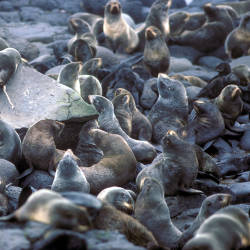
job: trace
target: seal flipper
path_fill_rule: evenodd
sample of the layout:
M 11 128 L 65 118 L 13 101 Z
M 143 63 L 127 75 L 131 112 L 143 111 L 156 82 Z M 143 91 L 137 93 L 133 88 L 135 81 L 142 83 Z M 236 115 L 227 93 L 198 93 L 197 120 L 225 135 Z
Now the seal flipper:
M 10 215 L 0 217 L 0 221 L 16 221 L 16 218 L 15 213 L 11 213 L 13 214 L 8 214 Z
M 204 192 L 202 192 L 202 191 L 190 188 L 185 188 L 183 187 L 179 189 L 180 194 L 181 193 L 188 194 L 204 194 Z
M 10 98 L 8 94 L 6 89 L 6 85 L 3 85 L 2 88 L 3 91 L 6 96 L 6 97 L 8 101 L 11 106 L 12 109 L 16 108 L 15 107 Z
M 26 169 L 23 173 L 16 178 L 18 180 L 19 180 L 29 175 L 33 172 L 34 168 L 33 167 L 31 168 Z
M 19 196 L 18 203 L 18 208 L 22 206 L 26 201 L 29 197 L 34 191 L 31 186 L 27 186 L 23 188 Z
M 53 160 L 51 160 L 49 164 L 49 166 L 48 171 L 51 176 L 54 177 L 55 175 L 54 167 Z

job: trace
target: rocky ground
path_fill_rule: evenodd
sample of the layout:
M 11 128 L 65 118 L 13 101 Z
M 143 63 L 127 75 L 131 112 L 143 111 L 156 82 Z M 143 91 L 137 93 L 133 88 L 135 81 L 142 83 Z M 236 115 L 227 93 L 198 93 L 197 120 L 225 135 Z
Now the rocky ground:
M 67 50 L 67 42 L 73 36 L 68 29 L 68 18 L 73 14 L 79 12 L 88 12 L 99 15 L 103 15 L 103 7 L 107 1 L 81 0 L 11 0 L 9 1 L 0 1 L 0 36 L 6 40 L 10 46 L 16 48 L 32 67 L 24 64 L 12 79 L 7 90 L 16 108 L 11 110 L 4 95 L 0 92 L 0 101 L 1 107 L 0 116 L 15 128 L 22 139 L 29 127 L 40 119 L 48 118 L 66 122 L 66 127 L 61 140 L 57 142 L 58 147 L 64 149 L 70 148 L 74 149 L 78 139 L 78 134 L 84 121 L 95 118 L 98 114 L 95 109 L 81 100 L 75 92 L 64 87 L 48 76 L 48 70 L 58 72 L 56 66 L 60 66 L 64 62 L 63 57 Z M 190 224 L 197 214 L 202 202 L 206 196 L 216 193 L 230 193 L 233 197 L 233 203 L 248 212 L 250 207 L 250 187 L 249 176 L 250 164 L 247 153 L 249 152 L 249 130 L 248 132 L 245 149 L 239 152 L 242 170 L 235 180 L 230 179 L 218 184 L 211 180 L 196 180 L 194 188 L 202 190 L 204 194 L 192 196 L 174 196 L 166 199 L 173 222 L 182 231 Z M 203 53 L 190 47 L 175 45 L 170 45 L 171 61 L 170 73 L 180 73 L 187 75 L 197 76 L 206 81 L 216 76 L 215 66 L 227 59 L 223 47 L 208 54 Z M 39 240 L 49 227 L 35 222 L 29 222 L 23 225 L 0 222 L 0 249 L 12 250 L 27 249 L 40 249 Z M 109 250 L 122 249 L 131 250 L 144 249 L 127 241 L 124 235 L 117 232 L 111 232 L 100 230 L 90 230 L 77 240 L 86 240 L 89 250 L 105 249 Z M 122 0 L 123 11 L 131 16 L 135 22 L 135 26 L 144 21 L 154 0 Z M 193 0 L 191 4 L 187 6 L 184 0 L 173 0 L 173 5 L 170 10 L 170 14 L 181 9 L 190 12 L 201 12 L 203 4 L 209 2 L 205 0 Z M 41 173 L 30 177 L 35 188 L 47 187 L 53 181 Z M 13 209 L 15 209 L 21 188 L 17 187 L 8 187 L 7 192 Z M 250 68 L 250 56 L 237 58 L 231 62 L 231 66 L 245 64 Z M 231 136 L 230 142 L 234 152 L 238 152 L 237 148 L 240 138 Z M 218 0 L 208 1 L 217 4 L 224 1 Z M 227 166 L 237 165 L 239 163 L 229 162 Z M 101 52 L 97 50 L 97 56 L 101 56 Z M 121 56 L 122 60 L 128 56 Z M 244 120 L 247 115 L 241 117 Z

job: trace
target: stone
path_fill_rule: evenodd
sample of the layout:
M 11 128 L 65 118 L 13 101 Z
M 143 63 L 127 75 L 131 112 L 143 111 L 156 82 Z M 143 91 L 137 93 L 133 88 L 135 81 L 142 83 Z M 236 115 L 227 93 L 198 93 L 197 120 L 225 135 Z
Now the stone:
M 5 191 L 8 198 L 8 202 L 9 202 L 8 206 L 9 206 L 8 208 L 10 213 L 14 212 L 17 208 L 18 206 L 18 202 L 20 194 L 22 190 L 22 188 L 15 186 L 8 186 Z
M 204 56 L 200 58 L 199 57 L 198 63 L 201 67 L 202 66 L 213 69 L 214 70 L 215 70 L 217 65 L 223 62 L 224 61 L 219 58 L 214 56 Z
M 1 1 L 0 4 L 0 10 L 5 11 L 13 11 L 14 9 L 14 8 L 11 2 L 9 1 Z
M 234 196 L 233 203 L 237 204 L 238 203 L 249 203 L 250 201 L 250 181 L 246 182 L 230 184 L 229 187 Z
M 19 13 L 18 11 L 7 11 L 9 12 L 5 11 L 7 12 L 0 11 L 0 17 L 8 23 L 16 23 L 20 22 L 20 18 Z
M 36 22 L 39 16 L 42 16 L 44 12 L 39 8 L 35 7 L 22 7 L 19 13 L 20 13 L 20 15 L 21 21 L 26 22 L 31 21 Z
M 29 2 L 30 6 L 35 6 L 40 8 L 44 10 L 52 10 L 56 8 L 58 8 L 58 4 L 56 0 L 32 0 Z
M 169 72 L 175 72 L 175 73 L 189 70 L 190 68 L 191 70 L 192 64 L 189 60 L 185 58 L 181 58 L 171 57 L 170 60 L 170 67 Z
M 56 66 L 57 62 L 56 58 L 54 56 L 47 54 L 45 54 L 38 57 L 31 61 L 30 60 L 30 65 L 31 65 L 38 71 L 42 73 L 45 73 L 49 69 L 55 66 Z
M 248 151 L 250 151 L 250 139 L 249 141 L 250 135 L 250 129 L 246 130 L 241 138 L 240 143 L 240 147 L 245 150 Z
M 232 68 L 239 65 L 244 64 L 248 66 L 249 68 L 250 66 L 250 56 L 244 56 L 240 57 L 236 59 L 232 59 L 232 62 L 230 64 L 231 68 Z
M 44 75 L 24 64 L 20 64 L 16 73 L 12 76 L 7 85 L 7 91 L 15 107 L 16 108 L 12 110 L 3 92 L 0 93 L 1 110 L 0 114 L 2 118 L 16 129 L 28 128 L 33 124 L 44 118 L 62 121 L 70 121 L 83 122 L 97 117 L 98 115 L 94 107 L 84 102 L 80 95 L 73 90 L 65 86 L 58 83 L 52 79 Z
M 41 223 L 33 221 L 29 221 L 25 223 L 24 230 L 25 234 L 30 241 L 33 242 L 37 240 L 38 240 L 43 237 L 43 236 L 46 232 L 51 226 L 46 224 Z

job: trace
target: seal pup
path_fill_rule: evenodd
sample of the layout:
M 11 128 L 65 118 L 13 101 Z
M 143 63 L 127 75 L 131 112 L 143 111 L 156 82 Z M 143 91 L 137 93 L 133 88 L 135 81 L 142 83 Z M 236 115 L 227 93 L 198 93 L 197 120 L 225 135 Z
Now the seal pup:
M 119 210 L 123 212 L 128 214 L 132 214 L 134 211 L 136 195 L 132 190 L 127 190 L 123 188 L 114 186 L 112 187 L 110 187 L 103 190 L 97 195 L 97 198 L 103 201 L 107 202 L 115 207 Z
M 169 130 L 163 138 L 162 141 L 163 153 L 162 157 L 155 161 L 150 165 L 143 169 L 137 176 L 136 181 L 137 187 L 140 187 L 142 180 L 147 177 L 151 177 L 157 179 L 162 185 L 164 187 L 165 195 L 176 195 L 180 192 L 189 193 L 202 193 L 201 191 L 195 190 L 191 188 L 192 185 L 197 176 L 198 172 L 198 168 L 199 164 L 194 147 L 180 138 L 175 131 Z
M 63 158 L 60 161 L 56 169 L 56 171 L 54 179 L 51 188 L 52 191 L 59 192 L 76 191 L 80 192 L 89 193 L 90 189 L 90 186 L 83 173 L 76 162 L 73 157 L 73 153 L 69 148 L 64 154 Z
M 30 174 L 35 169 L 48 171 L 52 176 L 54 175 L 53 170 L 56 167 L 53 163 L 57 153 L 56 150 L 55 139 L 60 136 L 64 127 L 63 123 L 49 119 L 44 119 L 46 120 L 41 120 L 31 126 L 28 130 L 22 142 L 23 155 L 25 159 L 28 164 L 29 168 L 22 173 L 19 177 L 19 179 L 24 177 Z
M 85 208 L 77 206 L 73 203 L 59 194 L 53 191 L 45 189 L 40 189 L 29 196 L 29 197 L 25 203 L 13 213 L 7 216 L 0 217 L 0 221 L 15 220 L 21 222 L 34 221 L 43 223 L 51 225 L 52 227 L 83 231 L 85 231 L 91 226 L 91 222 L 88 214 Z
M 140 186 L 140 192 L 136 200 L 135 207 L 135 218 L 151 231 L 159 244 L 160 245 L 165 247 L 174 248 L 178 246 L 178 241 L 181 236 L 181 231 L 172 223 L 168 206 L 165 200 L 164 195 L 164 190 L 161 184 L 154 178 L 146 177 L 141 181 Z
M 167 75 L 163 74 L 159 74 L 157 81 L 157 85 L 159 96 L 156 102 L 151 109 L 148 115 L 148 118 L 152 125 L 153 129 L 153 138 L 152 138 L 155 142 L 159 143 L 168 130 L 173 129 L 171 130 L 176 130 L 186 125 L 188 116 L 188 99 L 185 88 L 182 83 L 176 80 L 171 79 Z
M 131 53 L 135 50 L 139 43 L 139 38 L 137 34 L 127 23 L 122 16 L 122 9 L 120 4 L 118 0 L 111 0 L 105 5 L 104 14 L 104 19 L 103 30 L 108 46 L 115 52 L 120 49 L 123 52 L 127 53 Z
M 224 119 L 225 125 L 225 126 L 230 129 L 234 129 L 232 127 L 237 118 L 241 113 L 243 109 L 243 102 L 241 98 L 241 92 L 240 88 L 236 85 L 234 85 L 230 84 L 223 88 L 223 89 L 218 97 L 216 97 L 214 101 L 217 106 L 219 109 Z
M 1 133 L 0 142 L 0 158 L 7 160 L 11 162 L 16 165 L 18 164 L 21 159 L 22 155 L 22 151 L 21 140 L 14 128 L 3 120 L 2 120 L 0 116 L 0 135 Z
M 238 27 L 233 30 L 227 37 L 225 43 L 225 49 L 226 53 L 229 57 L 230 58 L 237 58 L 242 56 L 246 56 L 250 54 L 250 14 L 248 11 L 242 18 Z
M 227 36 L 233 29 L 233 22 L 231 17 L 226 9 L 217 7 L 210 4 L 205 4 L 203 7 L 206 18 L 206 22 L 199 28 L 195 30 L 188 31 L 184 31 L 181 35 L 171 38 L 172 41 L 177 44 L 182 45 L 190 46 L 202 52 L 209 52 L 213 51 L 217 49 L 224 44 L 225 40 Z
M 154 26 L 150 26 L 146 28 L 145 32 L 145 36 L 146 40 L 144 50 L 144 56 L 143 61 L 145 65 L 153 77 L 157 77 L 159 72 L 160 73 L 167 73 L 170 65 L 170 53 L 165 41 L 163 38 L 161 31 L 156 27 Z
M 91 95 L 90 98 L 90 102 L 94 105 L 96 109 L 99 114 L 98 121 L 100 128 L 110 133 L 117 134 L 121 135 L 125 140 L 128 144 L 132 150 L 135 156 L 137 161 L 148 162 L 152 162 L 156 155 L 156 151 L 154 147 L 149 143 L 145 141 L 143 141 L 135 140 L 129 137 L 121 128 L 119 124 L 119 122 L 115 116 L 114 111 L 114 107 L 111 101 L 106 98 L 102 96 L 96 95 Z
M 204 221 L 200 227 L 197 231 L 194 237 L 185 244 L 183 250 L 205 249 L 216 250 L 224 250 L 233 249 L 237 250 L 242 247 L 246 247 L 250 245 L 250 234 L 249 217 L 242 209 L 235 207 L 230 206 L 221 209 Z
M 129 106 L 130 110 L 132 113 L 132 128 L 131 137 L 135 139 L 143 140 L 147 141 L 151 141 L 152 135 L 152 126 L 148 118 L 143 114 L 140 111 L 136 106 L 136 104 L 133 95 L 127 90 L 122 88 L 118 88 L 115 92 L 115 96 L 118 96 L 124 94 L 129 95 Z
M 71 88 L 77 92 L 77 93 L 81 94 L 80 85 L 78 79 L 79 72 L 80 72 L 82 67 L 82 63 L 80 62 L 72 62 L 66 65 L 61 69 L 57 79 L 57 82 Z
M 0 51 L 0 86 L 2 89 L 7 98 L 8 101 L 11 106 L 12 110 L 14 107 L 14 106 L 7 93 L 6 86 L 7 82 L 16 71 L 21 61 L 21 56 L 19 52 L 16 49 L 12 48 L 7 48 L 5 49 Z
M 102 159 L 97 163 L 89 167 L 81 167 L 81 169 L 85 175 L 87 180 L 90 185 L 90 192 L 93 194 L 97 194 L 105 188 L 113 186 L 121 186 L 134 179 L 136 172 L 136 160 L 134 155 L 132 151 L 127 143 L 122 136 L 115 134 L 111 134 L 104 131 L 100 129 L 91 129 L 89 132 L 93 138 L 96 145 L 98 147 L 102 150 L 104 155 Z
M 204 200 L 203 201 L 198 214 L 193 222 L 189 228 L 183 232 L 179 240 L 178 244 L 180 248 L 184 248 L 183 247 L 188 240 L 192 238 L 195 232 L 207 218 L 213 214 L 220 209 L 229 205 L 230 205 L 232 198 L 233 197 L 229 194 L 219 193 L 218 194 L 214 194 L 209 196 Z

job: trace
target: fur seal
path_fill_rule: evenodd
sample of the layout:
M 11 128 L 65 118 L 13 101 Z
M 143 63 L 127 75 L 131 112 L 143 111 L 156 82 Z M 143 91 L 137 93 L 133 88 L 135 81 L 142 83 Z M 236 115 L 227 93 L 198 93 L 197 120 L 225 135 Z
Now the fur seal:
M 80 94 L 81 93 L 80 86 L 78 79 L 79 72 L 80 72 L 82 67 L 82 63 L 80 62 L 73 62 L 64 66 L 61 70 L 58 76 L 57 82 L 62 84 L 71 88 Z
M 183 249 L 184 250 L 204 249 L 217 250 L 240 249 L 240 247 L 249 246 L 250 244 L 250 228 L 248 220 L 248 215 L 241 209 L 236 207 L 228 206 L 228 207 L 221 209 L 204 221 L 192 239 L 186 243 Z
M 107 202 L 115 207 L 119 210 L 123 212 L 128 214 L 132 214 L 134 211 L 135 201 L 136 195 L 133 191 L 124 189 L 124 188 L 113 186 L 114 187 L 110 187 L 103 190 L 97 195 L 97 198 L 103 201 Z
M 181 231 L 172 223 L 168 206 L 164 198 L 164 190 L 161 184 L 154 178 L 146 177 L 141 182 L 140 188 L 140 192 L 136 200 L 135 207 L 135 218 L 138 220 L 151 231 L 159 244 L 160 245 L 166 247 L 173 248 L 178 246 L 178 241 L 181 235 Z
M 230 129 L 234 124 L 237 118 L 241 113 L 243 109 L 243 102 L 241 98 L 241 92 L 240 88 L 236 85 L 231 84 L 224 87 L 219 96 L 215 98 L 215 103 L 219 109 L 224 119 L 225 125 L 226 127 Z
M 122 88 L 118 88 L 115 92 L 115 96 L 118 96 L 124 94 L 129 95 L 129 107 L 132 114 L 132 128 L 131 137 L 135 139 L 143 140 L 147 141 L 151 141 L 152 135 L 152 126 L 150 122 L 147 117 L 143 114 L 137 109 L 135 101 L 133 95 L 127 90 Z
M 182 45 L 190 46 L 202 52 L 209 52 L 213 51 L 217 49 L 224 44 L 225 40 L 227 36 L 233 29 L 233 24 L 232 19 L 227 10 L 223 8 L 220 8 L 216 6 L 212 6 L 211 4 L 205 4 L 203 8 L 206 16 L 206 21 L 199 29 L 189 31 L 185 31 L 179 36 L 172 38 L 173 42 Z
M 159 143 L 167 131 L 171 129 L 176 130 L 182 127 L 187 123 L 188 113 L 188 100 L 185 88 L 182 83 L 176 80 L 171 79 L 167 75 L 163 74 L 159 74 L 157 81 L 157 85 L 159 96 L 156 102 L 149 112 L 148 117 L 152 125 L 153 129 L 153 140 Z
M 18 164 L 22 156 L 22 151 L 21 140 L 19 136 L 12 126 L 5 122 L 4 120 L 0 119 L 0 158 L 7 160 L 11 162 L 16 165 Z
M 44 119 L 46 120 L 41 120 L 31 126 L 28 130 L 22 142 L 23 155 L 25 159 L 29 166 L 29 169 L 25 170 L 19 177 L 19 179 L 31 173 L 35 169 L 33 168 L 48 171 L 50 175 L 54 175 L 53 171 L 55 167 L 54 160 L 57 154 L 56 150 L 55 139 L 60 136 L 64 127 L 64 124 L 60 122 L 48 119 Z
M 9 47 L 9 43 L 8 45 L 7 41 L 0 37 L 0 51 L 5 49 Z
M 86 178 L 76 162 L 73 157 L 73 153 L 69 148 L 64 154 L 63 158 L 60 161 L 56 169 L 56 171 L 54 179 L 51 188 L 51 190 L 57 192 L 78 191 L 80 192 L 89 193 L 90 189 L 90 186 L 86 179 Z
M 10 78 L 16 71 L 21 61 L 21 56 L 19 52 L 16 49 L 12 48 L 7 48 L 5 49 L 0 51 L 0 86 L 2 89 L 7 98 L 10 105 L 12 105 L 11 106 L 13 110 L 14 106 L 9 97 L 7 93 L 6 86 L 7 83 Z
M 97 163 L 89 167 L 81 167 L 81 169 L 85 175 L 87 180 L 90 185 L 90 192 L 93 194 L 97 194 L 105 188 L 113 186 L 121 186 L 126 183 L 135 178 L 136 170 L 136 160 L 134 155 L 132 151 L 127 143 L 120 135 L 114 134 L 110 134 L 102 130 L 98 129 L 91 129 L 89 132 L 93 138 L 96 145 L 98 147 L 102 150 L 104 155 L 102 159 Z
M 206 86 L 207 84 L 207 82 L 200 78 L 195 76 L 187 76 L 180 74 L 174 74 L 176 75 L 171 75 L 171 78 L 182 82 L 187 82 L 193 86 L 199 87 L 202 88 Z
M 249 55 L 250 53 L 250 13 L 246 13 L 242 18 L 239 27 L 235 28 L 227 37 L 225 43 L 225 50 L 229 58 L 237 58 L 243 56 Z
M 106 98 L 102 96 L 95 95 L 91 95 L 93 96 L 90 96 L 90 102 L 94 105 L 96 109 L 99 114 L 98 121 L 100 128 L 110 133 L 118 134 L 122 136 L 128 144 L 132 150 L 135 156 L 137 161 L 150 162 L 154 159 L 156 155 L 156 151 L 154 147 L 149 143 L 145 141 L 143 141 L 135 140 L 129 137 L 121 128 L 117 119 L 114 114 L 114 108 L 112 102 L 110 101 Z
M 198 214 L 193 222 L 189 228 L 183 232 L 179 240 L 178 244 L 180 248 L 184 248 L 183 247 L 188 240 L 192 238 L 195 232 L 206 219 L 220 209 L 229 205 L 231 201 L 232 197 L 230 194 L 218 193 L 219 194 L 214 194 L 209 196 L 204 200 L 203 201 Z
M 155 161 L 150 165 L 142 170 L 137 176 L 136 181 L 137 186 L 140 187 L 141 183 L 145 177 L 151 177 L 157 179 L 162 185 L 164 187 L 165 195 L 175 195 L 179 192 L 192 193 L 202 193 L 201 191 L 195 190 L 190 188 L 192 185 L 198 173 L 198 168 L 199 164 L 194 147 L 180 138 L 175 131 L 169 130 L 163 138 L 162 141 L 163 153 L 163 157 Z
M 6 185 L 6 181 L 4 177 L 5 176 L 0 175 L 0 216 L 4 216 L 7 215 L 8 209 L 9 208 L 8 203 L 8 198 L 5 192 Z
M 250 83 L 250 70 L 248 66 L 244 64 L 239 64 L 241 65 L 238 65 L 232 68 L 232 72 L 238 77 L 240 81 L 240 85 L 242 85 L 246 86 L 249 81 Z
M 103 29 L 107 43 L 111 49 L 115 52 L 120 49 L 122 52 L 131 53 L 135 50 L 138 45 L 139 41 L 139 38 L 135 31 L 130 27 L 124 19 L 121 14 L 122 13 L 122 9 L 120 4 L 118 0 L 111 0 L 106 4 L 104 12 L 104 20 Z
M 250 11 L 250 2 L 248 0 L 246 1 L 240 1 L 238 2 L 228 1 L 218 4 L 221 6 L 229 6 L 233 8 L 239 15 L 245 14 L 246 12 Z
M 26 202 L 12 214 L 8 215 L 9 216 L 0 217 L 0 221 L 5 221 L 14 219 L 20 222 L 25 222 L 30 220 L 39 222 L 50 225 L 57 228 L 71 229 L 74 230 L 85 231 L 91 226 L 91 222 L 88 214 L 85 208 L 77 206 L 73 203 L 68 200 L 69 199 L 64 198 L 59 194 L 53 191 L 44 189 L 40 189 L 29 196 Z
M 159 72 L 160 73 L 167 73 L 170 66 L 170 53 L 165 41 L 163 38 L 161 31 L 156 27 L 154 26 L 150 26 L 146 28 L 145 32 L 145 36 L 146 40 L 144 50 L 144 56 L 143 60 L 145 65 L 146 66 L 153 77 L 157 77 Z

